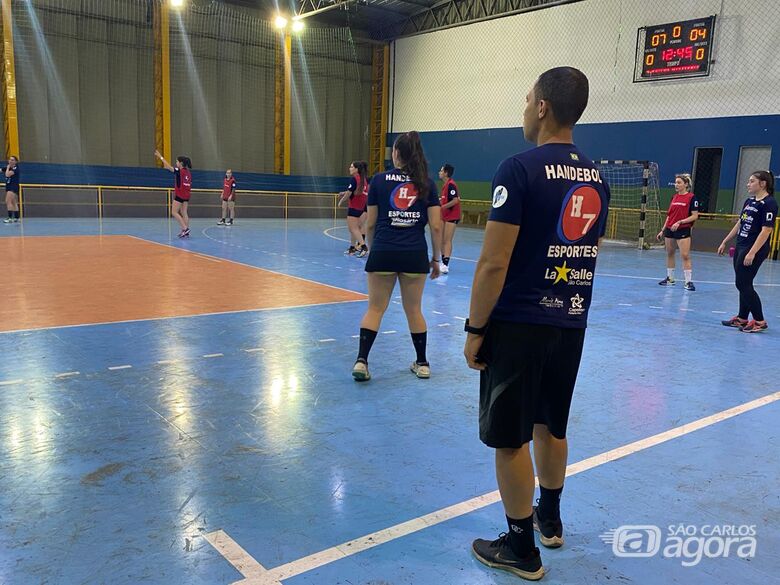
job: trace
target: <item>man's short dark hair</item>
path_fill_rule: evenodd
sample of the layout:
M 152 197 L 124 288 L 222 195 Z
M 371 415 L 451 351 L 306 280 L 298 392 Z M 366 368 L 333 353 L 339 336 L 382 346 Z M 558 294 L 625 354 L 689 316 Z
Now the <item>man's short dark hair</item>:
M 535 84 L 535 99 L 547 101 L 551 106 L 554 117 L 561 126 L 573 127 L 580 118 L 587 105 L 589 92 L 589 85 L 587 77 L 578 69 L 571 67 L 557 67 L 542 73 Z
M 448 163 L 445 163 L 442 167 L 442 168 L 447 175 L 448 177 L 452 177 L 454 173 L 454 166 Z

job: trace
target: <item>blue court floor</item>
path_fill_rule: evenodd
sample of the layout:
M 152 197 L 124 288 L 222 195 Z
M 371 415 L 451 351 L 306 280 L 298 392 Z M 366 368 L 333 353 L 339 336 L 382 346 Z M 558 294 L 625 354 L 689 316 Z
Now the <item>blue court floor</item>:
M 464 365 L 462 328 L 483 232 L 462 227 L 457 233 L 450 274 L 428 284 L 423 305 L 429 327 L 430 380 L 418 380 L 407 370 L 414 354 L 399 299 L 390 306 L 370 358 L 373 380 L 359 386 L 350 378 L 365 301 L 315 306 L 0 333 L 0 585 L 54 584 L 331 585 L 476 585 L 520 583 L 516 577 L 488 569 L 471 557 L 470 544 L 475 537 L 494 538 L 506 528 L 494 478 L 493 452 L 479 442 L 477 429 L 478 375 Z M 766 262 L 757 278 L 770 330 L 752 336 L 719 325 L 738 308 L 730 259 L 694 252 L 695 293 L 656 285 L 665 274 L 664 252 L 606 245 L 600 255 L 585 350 L 569 426 L 570 468 L 562 504 L 566 543 L 560 551 L 541 550 L 549 584 L 780 584 L 780 375 L 780 263 Z M 340 220 L 240 220 L 231 228 L 195 220 L 190 241 L 176 240 L 174 226 L 162 220 L 26 220 L 21 226 L 0 226 L 0 237 L 124 234 L 359 292 L 367 292 L 362 260 L 344 255 L 347 231 Z M 609 532 L 626 547 L 617 551 L 601 537 Z M 19 269 L 6 261 L 1 272 Z M 682 528 L 682 548 L 673 549 Z

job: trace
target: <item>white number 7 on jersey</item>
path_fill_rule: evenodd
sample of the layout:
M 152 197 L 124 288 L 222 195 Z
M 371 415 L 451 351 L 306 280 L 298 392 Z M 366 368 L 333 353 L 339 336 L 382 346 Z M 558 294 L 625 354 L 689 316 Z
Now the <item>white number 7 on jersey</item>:
M 593 213 L 582 213 L 582 205 L 584 200 L 584 196 L 575 195 L 572 199 L 572 204 L 571 217 L 579 218 L 583 218 L 588 220 L 582 231 L 582 235 L 586 235 L 597 215 Z
M 417 197 L 417 195 L 408 196 L 408 187 L 402 187 L 399 192 L 399 198 L 403 200 L 408 200 L 407 206 L 410 207 L 413 205 Z

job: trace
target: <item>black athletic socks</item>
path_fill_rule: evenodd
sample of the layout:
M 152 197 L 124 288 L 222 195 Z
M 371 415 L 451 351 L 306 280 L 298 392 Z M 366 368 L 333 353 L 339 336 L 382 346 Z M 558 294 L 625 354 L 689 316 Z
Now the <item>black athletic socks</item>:
M 378 333 L 379 332 L 364 328 L 360 328 L 359 348 L 358 359 L 362 359 L 367 362 L 369 353 Z
M 427 338 L 427 331 L 419 333 L 411 333 L 411 337 L 416 351 L 417 356 L 416 360 L 418 364 L 426 364 L 427 362 L 426 354 Z

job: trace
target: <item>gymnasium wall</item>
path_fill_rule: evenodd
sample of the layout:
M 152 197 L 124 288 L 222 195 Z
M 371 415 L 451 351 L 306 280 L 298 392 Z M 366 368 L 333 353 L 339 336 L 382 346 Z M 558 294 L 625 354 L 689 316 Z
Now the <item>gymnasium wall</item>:
M 582 69 L 591 81 L 590 103 L 574 136 L 591 158 L 648 159 L 659 162 L 662 186 L 672 184 L 674 173 L 692 170 L 695 147 L 724 147 L 717 205 L 710 210 L 731 211 L 740 146 L 773 145 L 772 168 L 780 172 L 780 120 L 777 96 L 780 89 L 780 62 L 772 40 L 780 35 L 780 2 L 769 0 L 587 0 L 570 4 L 401 39 L 393 44 L 391 131 L 397 133 L 414 129 L 423 133 L 424 147 L 433 167 L 447 160 L 456 166 L 456 177 L 466 185 L 465 197 L 483 198 L 489 196 L 489 181 L 498 163 L 509 154 L 531 147 L 522 138 L 521 123 L 526 94 L 540 72 L 555 66 L 570 65 Z M 632 83 L 638 27 L 706 16 L 717 14 L 712 70 L 709 77 L 682 80 Z
M 153 167 L 155 163 L 154 36 L 151 8 L 155 0 L 35 0 L 12 2 L 21 152 L 22 160 L 38 163 Z M 275 58 L 280 35 L 258 12 L 220 3 L 194 3 L 181 12 L 170 11 L 172 154 L 188 154 L 197 168 L 221 171 L 230 166 L 238 172 L 273 173 L 274 146 Z M 371 74 L 371 47 L 354 41 L 347 29 L 311 29 L 293 39 L 292 173 L 303 175 L 343 175 L 350 159 L 367 157 Z M 317 121 L 327 120 L 327 127 L 322 132 Z

